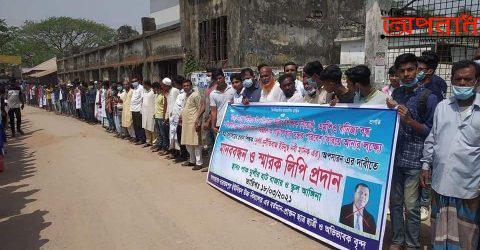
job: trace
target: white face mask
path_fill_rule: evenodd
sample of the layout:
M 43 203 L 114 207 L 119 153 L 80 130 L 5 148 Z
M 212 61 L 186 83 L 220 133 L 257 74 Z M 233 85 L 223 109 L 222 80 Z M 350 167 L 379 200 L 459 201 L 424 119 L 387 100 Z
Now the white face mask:
M 480 65 L 480 59 L 476 60 L 474 62 Z

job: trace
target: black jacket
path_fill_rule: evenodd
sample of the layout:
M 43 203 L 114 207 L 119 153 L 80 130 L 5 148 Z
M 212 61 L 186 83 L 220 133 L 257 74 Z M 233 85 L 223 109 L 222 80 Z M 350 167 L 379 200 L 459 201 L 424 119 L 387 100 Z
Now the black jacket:
M 340 223 L 341 223 L 350 227 L 354 228 L 354 220 L 353 207 L 353 203 L 351 203 L 346 205 L 342 206 L 341 210 L 340 219 Z M 375 235 L 376 231 L 376 225 L 372 215 L 365 209 L 363 211 L 363 216 L 362 220 L 363 224 L 363 231 L 367 233 Z

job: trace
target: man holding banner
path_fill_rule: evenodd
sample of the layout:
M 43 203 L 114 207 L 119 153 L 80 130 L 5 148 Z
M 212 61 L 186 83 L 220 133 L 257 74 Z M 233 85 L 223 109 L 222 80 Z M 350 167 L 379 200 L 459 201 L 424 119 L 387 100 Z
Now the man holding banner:
M 420 248 L 420 215 L 419 182 L 423 144 L 430 131 L 433 121 L 433 115 L 438 102 L 437 97 L 429 90 L 425 90 L 424 86 L 420 85 L 417 76 L 417 57 L 413 54 L 407 53 L 398 56 L 395 61 L 395 67 L 402 86 L 394 90 L 392 94 L 393 100 L 387 100 L 388 107 L 392 108 L 397 107 L 401 120 L 398 134 L 390 200 L 391 221 L 393 236 L 391 249 L 401 249 L 404 245 L 408 248 Z M 404 217 L 404 209 L 406 213 Z

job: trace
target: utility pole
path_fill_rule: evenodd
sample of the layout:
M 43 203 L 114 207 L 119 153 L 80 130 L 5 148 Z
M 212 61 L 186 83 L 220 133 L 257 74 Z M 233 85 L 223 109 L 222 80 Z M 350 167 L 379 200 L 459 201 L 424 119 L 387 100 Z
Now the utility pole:
M 380 36 L 383 35 L 383 29 L 382 10 L 384 13 L 390 11 L 392 0 L 365 0 L 366 17 L 365 38 L 365 61 L 371 70 L 372 72 L 371 81 L 376 89 L 379 89 L 386 84 L 386 69 L 388 46 L 388 39 Z

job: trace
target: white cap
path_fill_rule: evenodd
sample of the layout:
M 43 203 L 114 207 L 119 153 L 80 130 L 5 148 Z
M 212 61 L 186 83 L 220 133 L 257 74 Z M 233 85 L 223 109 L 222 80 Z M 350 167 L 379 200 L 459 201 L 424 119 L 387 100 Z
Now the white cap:
M 162 80 L 163 81 L 161 82 L 167 86 L 171 86 L 172 82 L 170 78 L 165 78 Z

